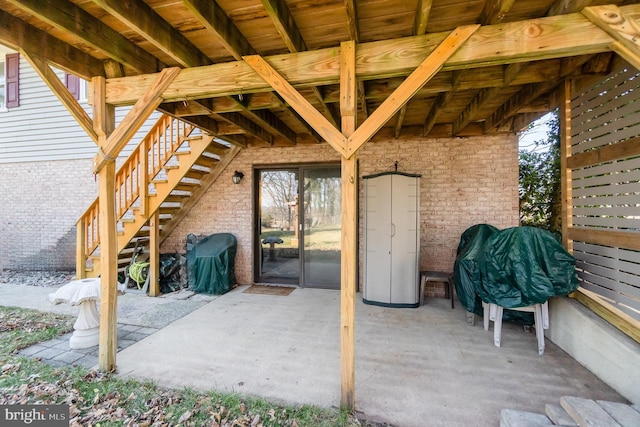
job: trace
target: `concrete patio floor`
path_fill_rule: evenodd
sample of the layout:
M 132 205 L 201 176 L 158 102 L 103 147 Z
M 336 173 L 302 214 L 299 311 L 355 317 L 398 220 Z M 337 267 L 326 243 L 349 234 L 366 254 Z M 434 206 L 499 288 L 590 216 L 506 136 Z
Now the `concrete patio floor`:
M 473 327 L 466 324 L 466 311 L 458 304 L 453 311 L 448 300 L 427 298 L 424 306 L 414 309 L 396 309 L 364 305 L 359 294 L 356 304 L 356 410 L 365 418 L 398 426 L 498 426 L 501 408 L 544 413 L 544 404 L 557 403 L 562 395 L 625 402 L 621 396 L 548 340 L 544 356 L 538 356 L 535 332 L 525 332 L 519 324 L 503 323 L 502 348 L 494 347 L 492 330 L 484 332 L 481 319 Z M 340 296 L 338 291 L 311 289 L 297 289 L 287 296 L 263 295 L 244 293 L 248 286 L 241 286 L 201 307 L 118 353 L 117 357 L 118 375 L 152 380 L 160 386 L 224 391 L 259 396 L 289 404 L 312 404 L 325 407 L 338 407 L 340 398 L 339 334 Z

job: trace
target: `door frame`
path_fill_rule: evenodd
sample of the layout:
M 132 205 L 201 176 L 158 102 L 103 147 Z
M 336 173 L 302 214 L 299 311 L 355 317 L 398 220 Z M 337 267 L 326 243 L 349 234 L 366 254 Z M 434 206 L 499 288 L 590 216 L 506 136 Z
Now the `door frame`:
M 261 209 L 260 202 L 260 175 L 262 171 L 283 171 L 296 169 L 298 172 L 298 197 L 299 195 L 298 209 L 304 202 L 304 179 L 303 170 L 308 169 L 334 167 L 340 170 L 341 166 L 340 162 L 307 162 L 303 163 L 293 163 L 271 164 L 256 164 L 252 166 L 252 174 L 253 178 L 252 187 L 252 240 L 253 256 L 252 267 L 253 265 L 252 279 L 254 283 L 266 283 L 276 285 L 277 283 L 260 281 L 261 258 L 262 245 L 260 237 L 260 223 L 261 219 L 259 214 Z M 304 288 L 304 230 L 300 230 L 300 225 L 304 219 L 304 212 L 298 212 L 298 221 L 296 225 L 299 231 L 299 276 L 296 287 Z M 317 288 L 317 286 L 310 286 L 310 288 Z

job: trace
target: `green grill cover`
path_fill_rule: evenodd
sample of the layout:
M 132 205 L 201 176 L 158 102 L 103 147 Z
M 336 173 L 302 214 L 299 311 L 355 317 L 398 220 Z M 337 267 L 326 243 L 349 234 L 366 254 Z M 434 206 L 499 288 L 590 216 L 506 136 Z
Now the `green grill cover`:
M 477 290 L 483 301 L 494 303 L 506 308 L 515 308 L 545 303 L 552 296 L 565 296 L 577 289 L 579 285 L 575 267 L 575 258 L 568 253 L 552 233 L 543 229 L 532 227 L 513 227 L 492 235 L 486 242 L 485 253 L 480 265 L 482 279 Z
M 484 247 L 490 236 L 499 231 L 496 227 L 486 224 L 477 224 L 464 231 L 461 237 L 457 250 L 457 254 L 454 266 L 454 281 L 458 298 L 467 311 L 479 315 L 483 315 L 482 301 L 477 292 L 476 288 L 481 281 L 481 275 L 479 265 L 480 260 L 484 253 Z
M 220 233 L 211 235 L 195 243 L 193 234 L 187 237 L 187 262 L 189 288 L 197 293 L 221 295 L 229 291 L 235 283 L 235 257 L 237 249 L 236 237 L 228 233 Z
M 578 281 L 575 269 L 575 259 L 565 250 L 552 233 L 535 227 L 517 227 L 501 230 L 486 224 L 479 224 L 471 227 L 462 234 L 454 266 L 454 280 L 459 300 L 466 310 L 483 316 L 482 301 L 496 304 L 508 309 L 543 303 L 553 296 L 564 296 L 578 289 Z M 504 319 L 524 324 L 533 324 L 533 318 L 531 314 L 516 311 L 504 310 Z

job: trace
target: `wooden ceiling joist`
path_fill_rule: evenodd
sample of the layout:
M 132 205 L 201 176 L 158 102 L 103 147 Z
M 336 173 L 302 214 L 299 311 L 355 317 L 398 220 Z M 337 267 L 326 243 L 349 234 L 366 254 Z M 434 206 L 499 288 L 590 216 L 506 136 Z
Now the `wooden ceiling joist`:
M 348 27 L 349 28 L 350 40 L 357 42 L 361 41 L 360 40 L 360 35 L 358 15 L 357 6 L 355 0 L 344 0 L 346 8 Z
M 17 51 L 24 50 L 28 52 L 37 52 L 39 57 L 60 67 L 88 80 L 95 76 L 105 76 L 105 71 L 101 61 L 64 42 L 50 35 L 3 11 L 0 11 L 0 42 Z
M 116 17 L 174 60 L 182 67 L 196 67 L 210 64 L 213 62 L 208 58 L 181 33 L 173 27 L 144 2 L 140 0 L 131 0 L 124 2 L 120 0 L 92 0 L 97 4 L 111 14 Z
M 215 35 L 217 39 L 232 55 L 237 60 L 241 60 L 242 55 L 247 55 L 255 53 L 254 49 L 247 40 L 228 17 L 216 1 L 194 0 L 183 0 L 183 4 L 187 7 L 210 32 Z
M 307 47 L 305 42 L 286 3 L 282 0 L 262 0 L 263 7 L 272 21 L 276 29 L 280 35 L 288 50 L 293 53 L 306 51 Z M 321 91 L 316 87 L 311 87 L 313 94 L 318 105 L 327 119 L 331 121 L 334 126 L 338 127 L 338 122 L 333 111 L 329 109 L 324 100 Z
M 422 35 L 426 33 L 426 29 L 431 11 L 433 0 L 418 0 L 418 3 L 414 25 L 413 34 L 416 35 Z
M 262 0 L 263 7 L 264 7 L 267 14 L 271 19 L 277 31 L 290 52 L 300 52 L 306 50 L 306 45 L 294 20 L 286 3 L 282 0 Z
M 483 25 L 491 25 L 501 23 L 507 14 L 514 4 L 515 0 L 487 0 L 484 8 L 480 18 L 480 23 Z
M 6 0 L 10 3 L 60 30 L 72 32 L 90 46 L 116 61 L 132 68 L 141 73 L 153 73 L 159 71 L 162 67 L 156 58 L 109 27 L 82 9 L 70 3 L 63 8 L 60 7 L 59 2 L 51 0 Z

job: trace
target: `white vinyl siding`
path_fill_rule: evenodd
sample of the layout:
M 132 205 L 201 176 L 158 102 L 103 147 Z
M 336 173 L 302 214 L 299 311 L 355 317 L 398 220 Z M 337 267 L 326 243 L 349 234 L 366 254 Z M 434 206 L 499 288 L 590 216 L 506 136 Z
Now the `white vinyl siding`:
M 91 158 L 97 154 L 97 147 L 57 98 L 45 84 L 25 59 L 20 58 L 20 106 L 0 113 L 0 163 L 80 159 Z M 130 146 L 134 148 L 161 114 L 156 111 L 132 140 Z M 116 108 L 116 124 L 123 119 L 130 107 Z M 81 94 L 80 103 L 91 117 L 93 111 Z M 64 83 L 64 71 L 54 70 Z M 120 155 L 128 155 L 133 148 L 126 147 Z

